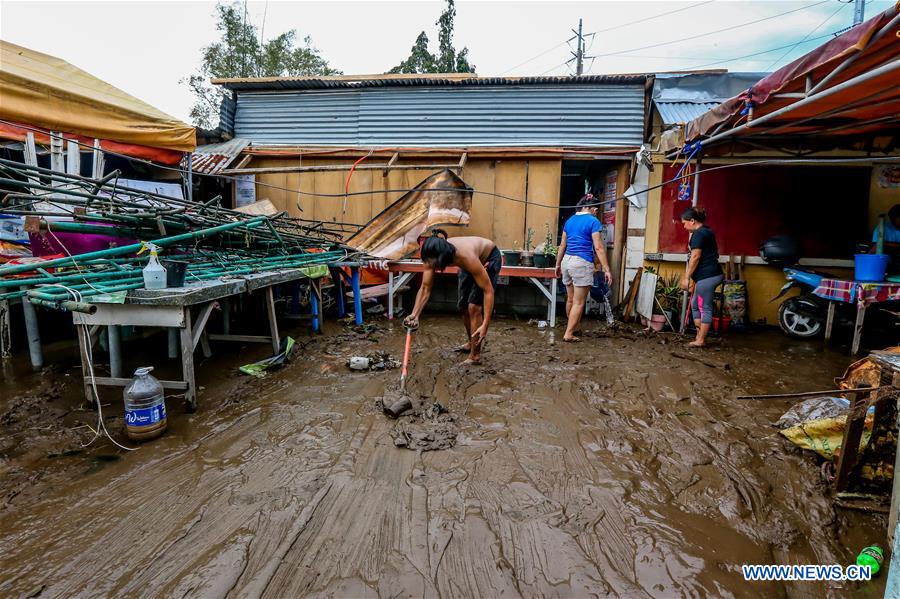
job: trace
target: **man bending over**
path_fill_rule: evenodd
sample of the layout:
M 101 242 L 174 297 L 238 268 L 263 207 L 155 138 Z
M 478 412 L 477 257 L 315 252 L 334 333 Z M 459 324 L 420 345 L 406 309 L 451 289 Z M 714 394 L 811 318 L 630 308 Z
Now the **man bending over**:
M 446 232 L 435 228 L 430 237 L 425 238 L 421 245 L 420 255 L 425 267 L 422 284 L 417 294 L 415 304 L 411 314 L 403 321 L 406 326 L 417 328 L 419 318 L 430 298 L 435 271 L 442 271 L 450 265 L 459 267 L 458 282 L 458 306 L 461 312 L 467 335 L 467 343 L 458 349 L 469 353 L 466 364 L 481 364 L 481 348 L 487 334 L 494 305 L 494 286 L 502 265 L 502 255 L 494 243 L 488 239 L 473 236 L 448 238 Z

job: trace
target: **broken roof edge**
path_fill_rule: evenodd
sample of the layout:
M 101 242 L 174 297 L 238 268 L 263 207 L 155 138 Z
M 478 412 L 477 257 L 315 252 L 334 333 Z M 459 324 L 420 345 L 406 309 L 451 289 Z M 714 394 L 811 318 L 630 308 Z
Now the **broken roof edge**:
M 469 73 L 429 74 L 344 75 L 340 76 L 304 77 L 221 78 L 212 78 L 211 83 L 232 90 L 343 89 L 354 89 L 378 87 L 447 87 L 480 86 L 546 85 L 599 84 L 644 84 L 653 74 L 622 74 L 600 75 L 563 76 L 482 77 Z

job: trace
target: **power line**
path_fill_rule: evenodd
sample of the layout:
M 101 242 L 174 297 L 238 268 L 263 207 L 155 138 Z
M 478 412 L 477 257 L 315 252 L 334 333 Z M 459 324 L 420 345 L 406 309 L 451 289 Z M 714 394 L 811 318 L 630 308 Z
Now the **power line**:
M 694 8 L 711 3 L 716 0 L 706 0 L 681 8 L 653 15 L 640 19 L 596 31 L 585 35 L 585 37 L 619 29 L 636 24 L 659 18 Z M 568 40 L 560 43 L 512 67 L 501 72 L 498 76 L 504 75 L 563 46 L 565 46 L 572 38 Z
M 502 76 L 518 68 L 559 48 L 568 44 L 568 41 L 564 41 L 542 52 L 515 66 L 500 73 L 498 76 Z
M 615 30 L 636 24 L 659 18 L 698 7 L 703 5 L 711 3 L 716 0 L 706 0 L 691 5 L 670 11 L 653 15 L 640 19 L 593 32 L 593 34 L 602 33 Z
M 716 30 L 690 36 L 674 40 L 652 44 L 645 46 L 618 51 L 605 53 L 595 55 L 599 57 L 612 56 L 679 43 L 744 27 L 771 20 L 783 16 L 818 6 L 829 2 L 832 0 L 820 0 L 819 2 L 766 17 Z
M 787 44 L 785 45 L 740 56 L 692 66 L 680 68 L 674 70 L 693 70 L 735 61 L 755 56 L 767 54 L 779 50 L 791 47 L 797 44 Z M 834 33 L 830 33 L 805 40 L 803 43 L 807 43 L 833 37 Z
M 776 65 L 779 63 L 799 45 L 804 42 L 814 33 L 818 30 L 845 8 L 849 4 L 840 4 L 837 10 L 824 20 L 799 41 L 784 52 L 779 58 L 774 61 L 764 70 L 769 71 Z

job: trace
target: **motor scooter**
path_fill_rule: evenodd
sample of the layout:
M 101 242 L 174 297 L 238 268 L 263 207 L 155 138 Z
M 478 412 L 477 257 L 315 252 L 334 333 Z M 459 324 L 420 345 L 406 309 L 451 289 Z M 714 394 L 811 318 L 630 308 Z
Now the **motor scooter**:
M 813 292 L 819 285 L 822 279 L 833 275 L 789 267 L 784 269 L 787 281 L 776 296 L 770 301 L 776 301 L 795 288 L 800 289 L 800 294 L 784 300 L 778 309 L 778 323 L 783 332 L 792 337 L 799 339 L 810 339 L 823 333 L 826 325 L 829 300 L 816 296 Z M 855 305 L 838 301 L 835 313 L 835 325 L 843 326 L 852 324 L 855 313 Z
M 789 336 L 799 339 L 811 339 L 823 333 L 826 325 L 829 302 L 813 293 L 823 278 L 832 278 L 831 274 L 799 268 L 797 264 L 800 254 L 800 242 L 793 237 L 781 235 L 767 240 L 759 247 L 761 257 L 769 264 L 785 266 L 784 271 L 787 281 L 776 296 L 771 301 L 775 301 L 783 297 L 792 289 L 797 288 L 801 294 L 787 298 L 781 304 L 778 311 L 778 325 Z M 835 324 L 839 326 L 852 324 L 855 314 L 854 305 L 846 303 L 838 303 L 835 312 Z

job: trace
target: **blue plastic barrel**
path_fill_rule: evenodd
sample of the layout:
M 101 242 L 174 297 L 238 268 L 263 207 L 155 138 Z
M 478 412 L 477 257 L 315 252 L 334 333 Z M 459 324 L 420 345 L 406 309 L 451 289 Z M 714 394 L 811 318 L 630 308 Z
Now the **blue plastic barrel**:
M 881 282 L 885 280 L 886 273 L 890 258 L 887 254 L 855 254 L 855 280 L 862 282 Z

